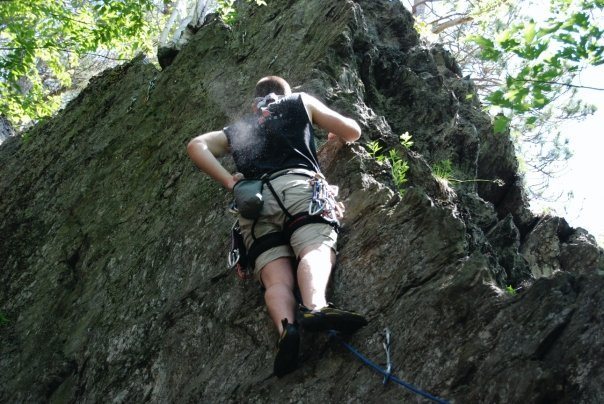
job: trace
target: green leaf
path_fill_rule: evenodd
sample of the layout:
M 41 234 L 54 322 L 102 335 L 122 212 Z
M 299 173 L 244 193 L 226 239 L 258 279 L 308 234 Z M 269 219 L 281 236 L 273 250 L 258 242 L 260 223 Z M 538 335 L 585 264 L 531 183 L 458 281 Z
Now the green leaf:
M 510 105 L 509 101 L 504 97 L 504 93 L 503 90 L 499 89 L 494 91 L 485 99 L 493 104 L 499 106 L 505 107 L 509 107 Z
M 405 132 L 399 136 L 400 143 L 409 150 L 411 147 L 414 143 L 412 140 L 412 136 L 408 133 L 410 132 Z
M 500 114 L 495 117 L 493 125 L 494 131 L 495 134 L 502 133 L 506 132 L 508 130 L 509 126 L 510 119 L 504 115 Z
M 558 21 L 549 20 L 548 23 L 552 25 L 542 28 L 539 29 L 536 34 L 537 37 L 542 37 L 553 33 L 556 32 L 562 27 L 563 23 Z
M 468 40 L 477 44 L 481 49 L 480 57 L 486 60 L 497 60 L 501 56 L 501 52 L 495 48 L 494 42 L 490 39 L 479 35 L 469 36 Z
M 523 36 L 525 42 L 529 43 L 533 41 L 536 35 L 536 25 L 532 19 L 530 22 L 526 23 Z
M 483 48 L 491 48 L 495 47 L 493 41 L 483 36 L 478 35 L 474 35 L 470 37 L 469 36 L 469 40 L 475 42 L 475 43 Z
M 521 43 L 517 40 L 513 38 L 509 38 L 499 42 L 499 44 L 503 49 L 505 51 L 510 51 L 517 48 L 520 44 Z

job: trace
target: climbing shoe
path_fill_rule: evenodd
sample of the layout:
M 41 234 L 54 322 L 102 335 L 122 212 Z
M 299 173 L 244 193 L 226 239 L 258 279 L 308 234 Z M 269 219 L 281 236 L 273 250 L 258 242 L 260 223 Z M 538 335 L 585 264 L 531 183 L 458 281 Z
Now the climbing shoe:
M 277 352 L 274 364 L 274 374 L 278 377 L 282 377 L 296 369 L 297 365 L 300 340 L 300 335 L 297 323 L 291 324 L 288 323 L 287 319 L 282 319 L 283 330 L 277 346 Z
M 346 334 L 351 334 L 367 324 L 367 320 L 361 315 L 357 313 L 336 308 L 331 303 L 327 306 L 319 310 L 310 310 L 305 307 L 301 307 L 302 316 L 300 321 L 303 328 L 309 331 L 323 331 L 334 330 Z

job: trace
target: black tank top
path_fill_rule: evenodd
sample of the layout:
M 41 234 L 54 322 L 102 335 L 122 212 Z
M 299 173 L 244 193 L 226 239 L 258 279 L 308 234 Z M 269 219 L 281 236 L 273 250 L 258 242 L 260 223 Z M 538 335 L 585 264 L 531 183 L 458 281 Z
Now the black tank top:
M 267 173 L 289 168 L 304 168 L 316 172 L 320 171 L 316 152 L 313 127 L 309 119 L 300 92 L 283 97 L 267 106 L 263 118 L 256 115 L 248 115 L 235 123 L 223 129 L 227 137 L 237 169 L 247 178 L 258 178 Z

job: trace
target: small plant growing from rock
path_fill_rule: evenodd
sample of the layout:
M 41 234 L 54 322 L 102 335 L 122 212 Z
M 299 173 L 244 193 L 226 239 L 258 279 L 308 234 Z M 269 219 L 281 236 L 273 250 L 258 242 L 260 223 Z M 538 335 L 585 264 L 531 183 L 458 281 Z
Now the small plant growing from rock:
M 505 185 L 504 181 L 498 178 L 493 180 L 483 179 L 459 179 L 454 177 L 454 170 L 451 161 L 447 159 L 434 163 L 431 167 L 433 174 L 435 177 L 448 182 L 458 183 L 481 182 L 490 182 L 499 186 Z
M 387 154 L 382 153 L 382 148 L 377 141 L 372 141 L 367 144 L 367 148 L 370 155 L 376 159 L 381 164 L 387 161 L 390 163 L 392 175 L 396 186 L 401 192 L 403 191 L 402 187 L 407 181 L 406 174 L 409 168 L 408 163 L 400 156 L 396 150 L 390 149 Z M 402 145 L 408 149 L 413 143 L 408 131 L 399 137 Z
M 517 293 L 516 289 L 515 289 L 510 285 L 508 285 L 505 289 L 506 293 L 511 296 L 515 296 Z
M 444 160 L 434 164 L 431 168 L 435 177 L 442 179 L 446 181 L 457 181 L 452 177 L 453 171 L 452 165 L 450 160 Z
M 413 143 L 412 138 L 408 131 L 399 136 L 401 144 L 408 149 L 410 149 L 414 142 Z

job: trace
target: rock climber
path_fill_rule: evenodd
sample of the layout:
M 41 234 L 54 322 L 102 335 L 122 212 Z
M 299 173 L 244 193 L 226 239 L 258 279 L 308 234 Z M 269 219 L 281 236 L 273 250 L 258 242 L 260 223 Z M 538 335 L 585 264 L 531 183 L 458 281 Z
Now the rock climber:
M 269 315 L 280 336 L 274 364 L 274 373 L 280 377 L 296 369 L 300 340 L 296 311 L 301 327 L 309 331 L 322 331 L 333 330 L 349 335 L 368 323 L 366 319 L 358 313 L 337 308 L 326 301 L 326 290 L 335 259 L 338 223 L 340 212 L 332 190 L 321 173 L 315 148 L 313 123 L 327 131 L 329 141 L 355 142 L 360 136 L 361 130 L 357 122 L 329 108 L 316 98 L 306 93 L 292 93 L 290 86 L 282 77 L 268 75 L 257 82 L 252 106 L 253 112 L 221 130 L 209 132 L 193 138 L 187 146 L 188 155 L 199 168 L 236 195 L 238 186 L 251 179 L 260 180 L 262 205 L 257 218 L 239 217 L 239 223 L 246 247 L 250 252 L 254 272 L 264 289 L 264 296 Z M 226 170 L 216 158 L 229 153 L 233 156 L 238 172 L 233 174 Z M 297 307 L 295 291 L 297 285 L 303 303 Z

